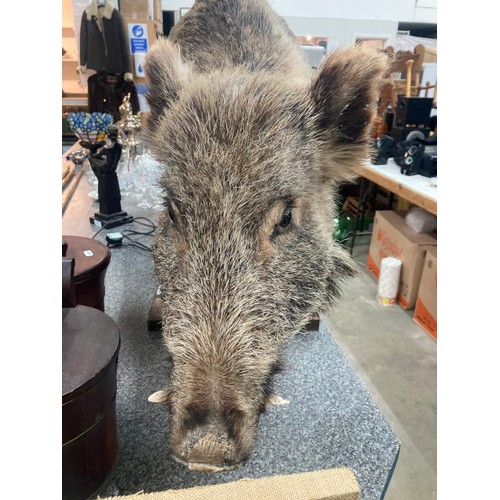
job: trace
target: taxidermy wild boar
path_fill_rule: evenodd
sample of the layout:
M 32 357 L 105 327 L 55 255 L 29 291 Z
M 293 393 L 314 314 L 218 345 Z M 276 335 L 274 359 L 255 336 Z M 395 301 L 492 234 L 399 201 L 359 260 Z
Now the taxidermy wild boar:
M 303 52 L 283 20 L 274 13 L 265 0 L 198 0 L 166 38 L 153 44 L 144 67 L 149 81 L 148 103 L 151 111 L 146 137 L 153 156 L 163 165 L 161 183 L 165 204 L 154 245 L 154 261 L 163 295 L 162 321 L 164 341 L 174 363 L 171 384 L 159 397 L 170 404 L 172 419 L 170 444 L 174 459 L 198 471 L 219 471 L 234 468 L 249 456 L 256 443 L 259 415 L 264 409 L 284 344 L 306 325 L 311 314 L 328 310 L 340 295 L 340 283 L 355 272 L 350 256 L 332 240 L 336 185 L 354 178 L 354 168 L 369 158 L 370 126 L 376 105 L 381 78 L 386 68 L 385 58 L 374 51 L 355 46 L 335 51 L 313 74 Z

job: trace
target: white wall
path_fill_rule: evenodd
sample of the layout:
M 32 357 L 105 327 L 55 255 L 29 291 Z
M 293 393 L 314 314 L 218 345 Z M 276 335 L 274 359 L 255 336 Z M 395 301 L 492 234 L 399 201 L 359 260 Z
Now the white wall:
M 411 19 L 413 15 L 415 0 L 328 0 L 268 0 L 272 7 L 282 16 L 325 18 L 356 19 L 406 21 Z
M 398 22 L 437 22 L 436 0 L 283 0 L 267 0 L 276 12 L 285 19 L 293 32 L 297 36 L 304 35 L 328 37 L 328 52 L 339 46 L 352 44 L 356 36 L 369 37 L 379 37 L 387 39 L 387 45 L 395 45 L 398 26 Z M 170 10 L 175 12 L 175 23 L 180 19 L 179 11 L 183 7 L 192 7 L 194 0 L 162 0 L 163 10 Z
M 394 45 L 395 43 L 398 26 L 398 21 L 376 20 L 348 19 L 305 17 L 295 17 L 283 16 L 293 33 L 298 36 L 309 36 L 328 37 L 328 53 L 339 46 L 348 46 L 354 43 L 356 36 L 363 37 L 385 38 L 387 41 L 386 45 Z
M 180 17 L 180 8 L 190 8 L 194 4 L 194 0 L 162 0 L 162 10 L 173 11 L 175 12 L 175 22 L 177 23 Z
M 413 17 L 413 21 L 418 22 L 422 22 L 437 23 L 437 0 L 415 0 L 415 12 Z
M 181 7 L 185 7 L 189 8 L 190 7 L 194 4 L 194 0 L 162 0 L 162 4 L 163 10 L 175 11 L 179 11 Z
M 269 0 L 270 5 L 275 9 L 278 14 L 284 17 L 322 18 L 397 21 L 402 22 L 437 22 L 437 0 L 312 0 Z M 177 17 L 181 7 L 191 7 L 195 0 L 162 0 L 163 10 L 172 10 L 177 12 Z

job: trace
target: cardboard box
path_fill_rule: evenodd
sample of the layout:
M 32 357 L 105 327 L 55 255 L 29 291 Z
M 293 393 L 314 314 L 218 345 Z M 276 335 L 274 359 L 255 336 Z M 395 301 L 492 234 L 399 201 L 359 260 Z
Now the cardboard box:
M 129 22 L 145 22 L 151 20 L 150 11 L 150 0 L 119 0 L 119 9 L 123 17 L 129 20 Z
M 416 232 L 405 224 L 406 211 L 376 211 L 367 262 L 367 267 L 378 280 L 381 260 L 389 256 L 396 257 L 402 261 L 400 284 L 397 296 L 397 301 L 404 310 L 414 309 L 427 249 L 438 246 L 436 233 L 425 234 Z
M 155 29 L 157 37 L 158 38 L 160 34 L 162 36 L 164 33 L 163 22 L 161 22 L 155 19 L 154 22 Z
M 153 20 L 155 25 L 156 31 L 159 34 L 163 34 L 163 13 L 162 4 L 161 0 L 153 0 Z
M 416 303 L 413 319 L 432 336 L 437 340 L 437 247 L 427 251 Z
M 353 471 L 347 467 L 294 474 L 241 480 L 228 483 L 149 493 L 140 493 L 132 495 L 104 498 L 103 500 L 203 500 L 233 500 L 237 499 L 254 500 L 287 500 L 291 499 L 310 500 L 359 500 L 360 492 L 359 486 Z
M 119 9 L 123 17 L 128 19 L 132 22 L 138 22 L 155 21 L 155 24 L 163 24 L 163 13 L 161 0 L 119 0 Z

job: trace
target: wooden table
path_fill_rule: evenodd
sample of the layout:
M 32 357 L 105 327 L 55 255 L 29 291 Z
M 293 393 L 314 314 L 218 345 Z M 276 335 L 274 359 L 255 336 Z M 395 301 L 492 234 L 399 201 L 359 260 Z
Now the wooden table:
M 259 424 L 261 440 L 250 461 L 226 475 L 193 474 L 170 456 L 165 438 L 171 432 L 167 406 L 148 405 L 146 397 L 171 377 L 172 363 L 168 361 L 161 335 L 147 333 L 148 311 L 158 286 L 151 254 L 123 246 L 111 249 L 112 256 L 106 275 L 106 311 L 120 329 L 120 359 L 117 366 L 116 419 L 118 434 L 118 458 L 116 462 L 116 473 L 109 476 L 120 495 L 129 495 L 138 491 L 186 490 L 191 487 L 265 476 L 287 476 L 306 470 L 352 467 L 360 484 L 362 498 L 383 498 L 398 458 L 399 441 L 324 324 L 314 335 L 297 335 L 288 346 L 286 357 L 294 367 L 286 370 L 275 383 L 279 393 L 292 399 L 280 414 L 275 407 L 264 414 Z M 63 213 L 62 235 L 94 236 L 101 241 L 105 240 L 103 232 L 96 236 L 97 228 L 88 221 L 97 208 L 95 200 L 88 195 L 94 188 L 84 175 Z M 126 196 L 122 201 L 125 209 L 136 217 L 146 217 L 156 223 L 160 212 L 152 208 L 138 207 L 138 198 Z M 104 356 L 104 350 L 98 345 L 95 356 Z M 109 351 L 102 364 L 112 359 Z M 82 435 L 91 439 L 95 434 L 89 432 Z M 370 491 L 373 496 L 364 496 L 364 491 Z M 105 414 L 112 421 L 113 412 Z M 90 358 L 86 350 L 82 359 Z M 93 345 L 89 343 L 85 348 L 89 351 Z M 96 401 L 110 401 L 100 397 Z
M 69 201 L 72 197 L 80 182 L 80 180 L 84 173 L 85 167 L 82 165 L 74 165 L 72 161 L 69 158 L 72 152 L 85 149 L 79 145 L 79 142 L 75 142 L 62 156 L 62 211 L 64 212 Z
M 368 164 L 361 166 L 358 170 L 359 175 L 398 196 L 403 198 L 416 205 L 437 216 L 437 193 L 436 178 L 432 179 L 419 175 L 409 176 L 401 174 L 399 167 L 391 157 L 385 165 L 378 165 Z
M 359 235 L 358 227 L 363 227 L 363 217 L 368 189 L 370 182 L 411 203 L 422 208 L 437 217 L 437 178 L 428 178 L 418 174 L 411 176 L 401 174 L 401 169 L 391 157 L 385 165 L 376 165 L 367 163 L 359 167 L 358 172 L 362 179 L 362 183 L 355 225 L 351 241 L 351 254 L 354 246 L 356 235 Z

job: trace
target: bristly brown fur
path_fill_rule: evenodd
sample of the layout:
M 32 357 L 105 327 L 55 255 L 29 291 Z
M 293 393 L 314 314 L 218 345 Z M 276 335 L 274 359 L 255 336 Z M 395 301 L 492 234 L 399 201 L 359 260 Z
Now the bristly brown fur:
M 289 29 L 264 0 L 199 0 L 166 39 L 155 43 L 148 55 L 145 68 L 151 87 L 147 98 L 151 110 L 147 134 L 148 143 L 154 157 L 165 166 L 160 180 L 166 203 L 154 245 L 154 260 L 166 303 L 162 312 L 164 340 L 175 364 L 168 398 L 173 417 L 171 444 L 176 459 L 203 469 L 231 467 L 247 458 L 255 444 L 259 416 L 268 395 L 272 375 L 286 341 L 305 326 L 311 313 L 327 311 L 338 299 L 342 281 L 355 273 L 355 266 L 347 253 L 332 240 L 336 188 L 340 182 L 353 179 L 355 166 L 368 159 L 369 134 L 381 78 L 386 69 L 384 56 L 358 46 L 335 51 L 314 74 Z

